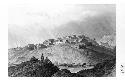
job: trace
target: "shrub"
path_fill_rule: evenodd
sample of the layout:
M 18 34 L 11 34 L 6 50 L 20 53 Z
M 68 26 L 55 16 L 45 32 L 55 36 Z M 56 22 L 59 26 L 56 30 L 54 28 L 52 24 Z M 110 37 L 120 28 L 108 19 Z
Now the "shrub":
M 54 74 L 53 77 L 73 77 L 74 75 L 74 74 L 70 72 L 70 71 L 66 69 L 63 69 L 59 71 Z
M 54 66 L 48 58 L 44 60 L 39 60 L 34 57 L 33 57 L 29 60 L 31 61 L 22 62 L 22 63 L 15 66 L 10 66 L 8 69 L 8 76 L 15 77 L 50 77 L 59 70 L 58 67 Z

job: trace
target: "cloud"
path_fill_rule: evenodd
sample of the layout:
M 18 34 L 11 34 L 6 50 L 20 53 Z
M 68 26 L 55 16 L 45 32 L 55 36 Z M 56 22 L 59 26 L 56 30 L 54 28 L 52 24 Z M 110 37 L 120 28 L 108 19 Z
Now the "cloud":
M 113 30 L 115 30 L 115 5 L 52 5 L 48 4 L 50 5 L 14 5 L 11 7 L 9 7 L 9 12 L 8 14 L 9 18 L 8 33 L 9 48 L 12 47 L 16 47 L 17 44 L 25 46 L 23 45 L 25 45 L 29 43 L 38 43 L 43 41 L 46 39 L 50 38 L 54 38 L 58 36 L 59 35 L 63 35 L 77 33 L 87 33 L 90 35 L 88 36 L 100 37 L 104 34 L 108 33 L 112 33 Z
M 75 34 L 85 34 L 92 38 L 100 39 L 101 38 L 105 35 L 109 35 L 114 34 L 116 30 L 116 26 L 115 23 L 116 25 L 115 21 L 116 23 L 115 18 L 115 13 L 113 14 L 108 12 L 104 12 L 102 13 L 98 13 L 94 15 L 90 15 L 94 13 L 90 13 L 84 16 L 87 16 L 85 17 L 84 17 L 77 21 L 71 21 L 65 24 L 61 25 L 56 28 L 53 29 L 53 34 L 58 37 L 63 36 Z

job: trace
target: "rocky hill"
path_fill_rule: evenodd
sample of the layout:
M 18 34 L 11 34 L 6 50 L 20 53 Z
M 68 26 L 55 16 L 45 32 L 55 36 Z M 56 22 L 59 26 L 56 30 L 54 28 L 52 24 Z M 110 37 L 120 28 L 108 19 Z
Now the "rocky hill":
M 115 49 L 109 48 L 98 44 L 95 39 L 89 39 L 91 38 L 84 36 L 86 35 L 71 35 L 73 36 L 68 36 L 55 39 L 50 39 L 46 40 L 42 43 L 36 44 L 29 44 L 23 47 L 13 48 L 8 50 L 8 56 L 9 60 L 8 61 L 8 65 L 11 66 L 19 64 L 23 62 L 29 61 L 33 56 L 39 59 L 41 59 L 40 58 L 42 54 L 50 60 L 53 64 L 57 66 L 61 69 L 65 69 L 70 70 L 70 72 L 74 73 L 78 72 L 82 70 L 90 69 L 94 68 L 95 65 L 99 63 L 102 63 L 107 60 L 115 59 L 116 55 L 115 53 Z

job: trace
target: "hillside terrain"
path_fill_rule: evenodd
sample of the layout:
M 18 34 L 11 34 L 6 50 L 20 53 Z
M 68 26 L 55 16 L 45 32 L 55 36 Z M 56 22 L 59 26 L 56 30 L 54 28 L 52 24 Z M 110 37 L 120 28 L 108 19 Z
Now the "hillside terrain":
M 36 44 L 29 44 L 23 47 L 12 48 L 8 50 L 8 66 L 9 68 L 22 64 L 23 62 L 27 62 L 31 60 L 32 57 L 34 57 L 39 60 L 40 60 L 42 55 L 46 58 L 48 58 L 51 63 L 55 66 L 57 66 L 59 71 L 54 74 L 50 75 L 57 76 L 58 76 L 58 72 L 60 73 L 64 72 L 65 73 L 65 69 L 69 71 L 66 71 L 73 76 L 86 76 L 88 75 L 84 75 L 90 73 L 90 77 L 93 70 L 95 70 L 99 69 L 99 70 L 105 72 L 100 76 L 105 76 L 111 75 L 112 70 L 116 70 L 115 69 L 116 50 L 114 44 L 113 46 L 108 44 L 105 46 L 106 45 L 99 44 L 95 39 L 91 39 L 88 37 L 84 35 L 71 35 L 73 36 L 68 36 L 55 39 L 50 39 L 46 40 L 42 43 Z M 105 37 L 99 42 L 103 43 L 105 38 Z M 111 69 L 109 64 L 109 66 L 108 68 L 107 62 L 110 64 L 111 62 Z M 94 75 L 92 76 L 97 76 L 99 75 L 94 72 Z M 103 66 L 100 68 L 99 67 L 99 66 Z M 11 76 L 11 75 L 12 74 L 8 75 Z M 108 48 L 107 45 L 109 46 Z M 11 72 L 10 70 L 9 72 Z M 84 72 L 85 74 L 83 74 Z M 65 74 L 63 75 L 65 76 Z M 64 71 L 61 71 L 62 70 Z M 107 75 L 106 74 L 107 72 Z M 18 78 L 18 75 L 17 76 Z

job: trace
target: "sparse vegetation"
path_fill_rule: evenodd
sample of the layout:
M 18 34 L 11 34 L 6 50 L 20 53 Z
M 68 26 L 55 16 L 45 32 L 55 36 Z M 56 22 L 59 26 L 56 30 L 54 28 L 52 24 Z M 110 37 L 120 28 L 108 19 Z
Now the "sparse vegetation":
M 52 77 L 72 77 L 76 75 L 70 72 L 70 71 L 66 69 L 61 69 L 63 70 L 60 70 L 53 75 Z
M 15 66 L 10 66 L 8 69 L 8 76 L 13 77 L 50 77 L 59 70 L 56 66 L 53 65 L 49 59 L 42 60 L 45 58 L 41 57 L 43 59 L 39 60 L 34 57 L 33 57 L 29 60 L 31 61 L 23 62 L 22 63 Z
M 45 59 L 42 53 L 41 58 L 41 60 L 39 60 L 33 56 L 29 61 L 23 62 L 20 64 L 19 64 L 12 66 L 8 67 L 8 76 L 13 77 L 52 77 L 50 76 L 57 77 L 102 77 L 102 76 L 110 74 L 112 69 L 115 67 L 116 61 L 115 57 L 113 60 L 107 60 L 103 62 L 99 63 L 94 66 L 94 68 L 80 71 L 77 73 L 72 73 L 66 69 L 59 70 L 59 68 L 53 64 L 52 63 L 47 57 Z M 75 35 L 71 36 L 67 36 L 70 38 L 63 40 L 63 38 L 58 38 L 57 42 L 58 41 L 65 43 L 64 42 L 69 45 L 76 45 L 77 43 L 78 49 L 82 49 L 87 50 L 87 54 L 88 53 L 90 49 L 91 51 L 97 53 L 95 52 L 106 54 L 116 54 L 116 47 L 113 49 L 107 48 L 104 46 L 100 45 L 94 40 L 89 39 L 89 37 L 85 37 L 84 35 L 78 36 Z M 44 41 L 43 44 L 36 44 L 38 45 L 33 44 L 29 44 L 23 48 L 27 49 L 25 50 L 34 50 L 38 48 L 39 49 L 48 48 L 46 47 L 56 45 L 53 43 L 57 40 L 53 39 L 51 39 Z M 75 66 L 72 64 L 68 64 L 68 66 L 65 62 L 65 64 L 62 64 L 62 66 L 71 67 Z M 85 63 L 81 66 L 85 66 L 87 64 Z M 79 39 L 81 40 L 78 41 L 78 39 Z M 76 38 L 77 40 L 75 40 Z M 21 49 L 23 49 L 22 47 Z
M 115 66 L 116 60 L 114 59 L 112 60 L 106 60 L 105 62 L 101 63 L 99 63 L 96 65 L 95 66 L 93 69 L 83 70 L 77 73 L 76 76 L 87 77 L 101 77 L 107 74 L 107 75 L 111 73 L 111 72 Z

